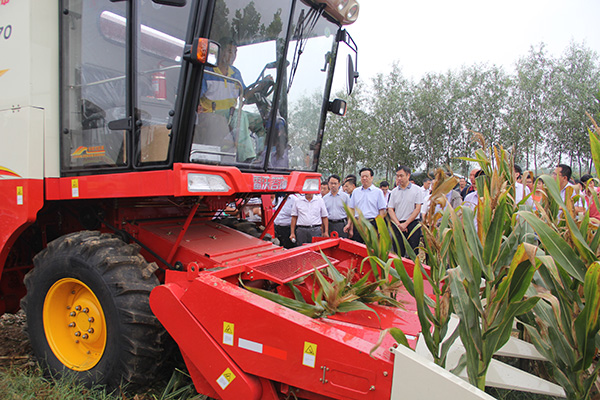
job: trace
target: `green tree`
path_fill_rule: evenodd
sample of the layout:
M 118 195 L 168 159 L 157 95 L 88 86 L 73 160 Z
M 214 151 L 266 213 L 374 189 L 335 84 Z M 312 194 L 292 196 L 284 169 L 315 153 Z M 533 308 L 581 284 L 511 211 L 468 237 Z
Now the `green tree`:
M 553 73 L 556 63 L 546 52 L 544 43 L 540 43 L 538 47 L 531 47 L 527 56 L 520 58 L 516 64 L 516 74 L 512 80 L 512 89 L 510 99 L 510 113 L 508 118 L 509 136 L 517 150 L 515 154 L 516 162 L 523 162 L 526 169 L 532 169 L 537 172 L 539 166 L 545 159 L 538 159 L 543 153 L 545 138 L 548 132 L 552 115 L 552 110 L 548 100 L 551 95 Z
M 600 82 L 600 69 L 598 65 L 598 54 L 581 44 L 571 43 L 557 63 L 555 84 L 552 95 L 553 114 L 556 116 L 553 125 L 553 134 L 549 143 L 552 153 L 558 155 L 556 162 L 565 162 L 572 165 L 575 163 L 580 174 L 591 170 L 591 160 L 587 127 L 588 123 L 584 112 L 594 115 L 597 111 L 599 106 L 595 96 L 598 90 L 598 82 Z
M 218 41 L 225 37 L 232 37 L 233 33 L 231 29 L 231 25 L 229 21 L 229 17 L 230 11 L 226 4 L 224 0 L 218 0 L 215 6 L 213 27 L 212 28 L 210 37 L 214 40 Z
M 324 175 L 337 172 L 342 178 L 349 173 L 355 173 L 368 162 L 366 149 L 373 144 L 366 141 L 366 132 L 372 129 L 370 114 L 365 110 L 364 84 L 360 83 L 354 89 L 353 93 L 349 96 L 341 92 L 335 96 L 347 101 L 347 114 L 343 117 L 329 115 L 327 120 L 319 169 Z
M 247 6 L 240 10 L 241 9 L 235 10 L 235 15 L 232 21 L 232 26 L 235 39 L 240 43 L 252 43 L 260 32 L 261 24 L 261 14 L 256 10 L 254 2 L 252 0 Z
M 412 139 L 407 124 L 410 117 L 410 106 L 413 89 L 412 83 L 405 78 L 396 63 L 388 75 L 378 74 L 372 81 L 373 88 L 370 114 L 372 118 L 372 128 L 367 130 L 367 139 L 372 145 L 367 157 L 367 164 L 374 169 L 382 173 L 386 180 L 390 180 L 399 164 L 408 165 L 413 165 L 418 156 L 411 148 Z

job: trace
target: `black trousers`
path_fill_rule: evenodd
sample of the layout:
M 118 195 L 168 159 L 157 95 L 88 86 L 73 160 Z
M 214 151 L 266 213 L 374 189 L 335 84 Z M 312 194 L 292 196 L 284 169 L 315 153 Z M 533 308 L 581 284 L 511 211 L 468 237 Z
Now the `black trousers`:
M 275 235 L 279 241 L 281 246 L 287 249 L 291 248 L 296 247 L 296 244 L 291 242 L 290 238 L 291 230 L 291 226 L 274 225 Z
M 329 220 L 329 230 L 330 236 L 333 231 L 337 232 L 340 238 L 347 238 L 347 234 L 343 230 L 344 226 L 347 224 L 347 220 L 343 219 L 345 220 L 339 220 L 335 221 Z
M 406 257 L 406 250 L 404 245 L 404 241 L 400 235 L 402 235 L 407 238 L 409 244 L 413 250 L 416 250 L 420 242 L 422 234 L 421 227 L 419 227 L 409 238 L 409 236 L 413 230 L 420 222 L 419 220 L 413 220 L 408 226 L 406 232 L 401 232 L 395 224 L 392 224 L 393 230 L 395 235 L 398 242 L 398 248 L 396 248 L 396 244 L 394 242 L 394 249 L 399 256 Z M 403 221 L 399 221 L 402 223 Z
M 353 231 L 353 235 L 352 239 L 360 243 L 365 243 L 356 226 L 354 226 Z M 377 226 L 376 219 L 374 218 L 370 219 L 368 219 L 368 220 L 375 229 L 377 232 Z

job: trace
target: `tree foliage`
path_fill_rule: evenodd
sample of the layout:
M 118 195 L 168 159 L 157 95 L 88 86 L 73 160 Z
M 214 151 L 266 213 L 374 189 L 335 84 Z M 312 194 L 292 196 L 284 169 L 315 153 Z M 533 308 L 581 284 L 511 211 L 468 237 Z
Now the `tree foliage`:
M 583 44 L 571 43 L 560 57 L 550 56 L 542 42 L 514 63 L 514 72 L 508 73 L 500 66 L 481 64 L 464 66 L 458 70 L 444 73 L 428 73 L 417 81 L 405 77 L 397 64 L 386 74 L 379 74 L 367 84 L 361 84 L 351 96 L 340 96 L 348 101 L 348 112 L 344 118 L 330 117 L 327 126 L 320 164 L 320 172 L 344 175 L 357 172 L 364 165 L 374 169 L 380 179 L 391 179 L 398 164 L 408 165 L 414 170 L 430 171 L 441 166 L 448 166 L 456 172 L 466 175 L 470 165 L 457 157 L 472 153 L 478 146 L 470 140 L 474 131 L 482 133 L 488 143 L 513 150 L 515 159 L 524 169 L 540 172 L 559 163 L 571 164 L 576 174 L 588 173 L 592 167 L 587 130 L 589 125 L 584 112 L 594 115 L 600 114 L 600 63 L 597 54 Z

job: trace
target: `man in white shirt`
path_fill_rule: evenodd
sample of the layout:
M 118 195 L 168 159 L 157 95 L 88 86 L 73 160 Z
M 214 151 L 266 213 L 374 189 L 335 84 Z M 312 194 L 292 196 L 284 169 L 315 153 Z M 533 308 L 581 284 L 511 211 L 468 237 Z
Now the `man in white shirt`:
M 353 191 L 356 189 L 357 186 L 356 177 L 352 174 L 345 177 L 342 187 L 344 192 L 350 196 L 352 196 Z
M 347 217 L 344 205 L 348 205 L 349 198 L 348 194 L 340 190 L 340 177 L 334 174 L 329 177 L 328 182 L 330 191 L 323 198 L 328 214 L 329 233 L 336 231 L 340 237 L 347 238 L 347 234 L 344 230 L 344 227 L 347 223 Z
M 392 226 L 398 242 L 399 248 L 395 249 L 397 254 L 404 257 L 406 252 L 401 234 L 406 237 L 413 251 L 418 247 L 421 236 L 421 228 L 419 227 L 412 233 L 413 229 L 420 223 L 420 214 L 423 201 L 423 190 L 418 186 L 413 184 L 409 181 L 411 172 L 409 168 L 405 166 L 400 166 L 396 173 L 396 179 L 397 187 L 391 192 L 390 199 L 388 206 L 388 213 L 392 222 Z
M 321 184 L 321 189 L 320 196 L 323 197 L 330 191 L 328 182 L 326 181 L 322 181 Z M 319 196 L 319 195 L 320 194 L 316 195 Z
M 298 245 L 312 242 L 312 238 L 321 236 L 328 237 L 328 216 L 324 201 L 321 197 L 317 197 L 312 194 L 307 194 L 302 197 L 297 198 L 291 212 L 291 228 L 290 239 Z
M 477 177 L 485 175 L 484 170 L 475 170 L 474 169 L 475 173 L 472 180 L 471 178 L 472 186 L 473 190 L 466 195 L 463 204 L 464 207 L 468 207 L 475 211 L 478 205 Z M 476 212 L 475 212 L 474 221 L 474 225 L 476 230 L 478 229 L 477 216 Z
M 423 204 L 421 210 L 422 219 L 424 218 L 427 213 L 429 209 L 430 200 L 432 185 L 432 180 L 428 177 L 426 177 L 423 181 L 423 187 L 422 185 L 423 193 Z
M 571 186 L 570 181 L 572 174 L 572 170 L 570 166 L 563 164 L 559 164 L 555 169 L 551 176 L 557 178 L 560 190 L 561 198 L 565 202 L 567 187 Z M 580 198 L 578 201 L 574 201 L 574 206 L 577 212 L 585 211 L 585 204 Z M 577 193 L 574 187 L 572 189 L 571 198 L 575 197 Z M 558 217 L 560 217 L 562 213 L 562 210 L 559 210 Z
M 529 188 L 521 182 L 522 178 L 522 170 L 520 166 L 514 163 L 515 187 L 515 203 L 517 204 L 519 203 L 530 194 Z M 525 204 L 529 205 L 529 206 L 533 207 L 533 201 L 530 196 L 526 201 Z
M 362 168 L 360 171 L 361 187 L 357 187 L 352 193 L 348 205 L 354 215 L 358 216 L 358 209 L 362 212 L 364 217 L 370 221 L 372 225 L 376 227 L 375 219 L 378 215 L 385 216 L 386 212 L 386 203 L 382 191 L 373 184 L 373 180 L 374 174 L 372 168 Z M 355 230 L 351 221 L 349 221 L 344 228 L 344 232 L 348 232 L 348 236 L 361 243 L 365 243 L 360 234 Z
M 290 240 L 291 230 L 291 221 L 292 217 L 291 213 L 295 202 L 297 198 L 297 194 L 290 194 L 284 204 L 282 199 L 276 207 L 276 209 L 281 208 L 275 219 L 274 224 L 275 235 L 280 240 L 280 245 L 287 249 L 297 246 Z
M 389 183 L 386 181 L 382 181 L 379 186 L 379 187 L 382 191 L 384 195 L 384 198 L 386 202 L 386 204 L 388 203 L 389 199 L 391 193 L 389 189 Z

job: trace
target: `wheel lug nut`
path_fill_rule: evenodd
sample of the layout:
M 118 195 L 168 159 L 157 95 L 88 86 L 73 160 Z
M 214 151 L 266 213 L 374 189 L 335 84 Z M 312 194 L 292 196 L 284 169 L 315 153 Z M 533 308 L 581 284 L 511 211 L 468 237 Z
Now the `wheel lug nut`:
M 74 312 L 70 312 L 69 316 L 70 315 L 72 317 L 76 316 L 76 313 Z
M 66 308 L 68 311 L 71 307 L 70 306 L 66 306 Z
M 92 334 L 93 332 L 94 334 L 94 329 L 93 328 L 89 328 L 88 331 L 88 333 Z
M 88 313 L 89 311 L 89 310 L 87 307 L 82 310 L 84 313 Z
M 83 334 L 82 338 L 84 339 L 88 339 L 88 334 Z
M 71 294 L 75 295 L 73 294 L 77 293 L 73 290 L 71 292 Z
M 76 333 L 75 331 L 75 336 L 78 337 L 81 335 L 81 332 L 77 331 Z
M 72 322 L 67 326 L 71 327 L 75 327 L 77 325 L 73 322 Z
M 76 311 L 80 311 L 81 310 L 81 306 L 78 305 L 75 307 Z
M 94 322 L 94 318 L 93 317 L 89 317 L 91 318 L 88 318 L 88 322 L 93 323 Z

